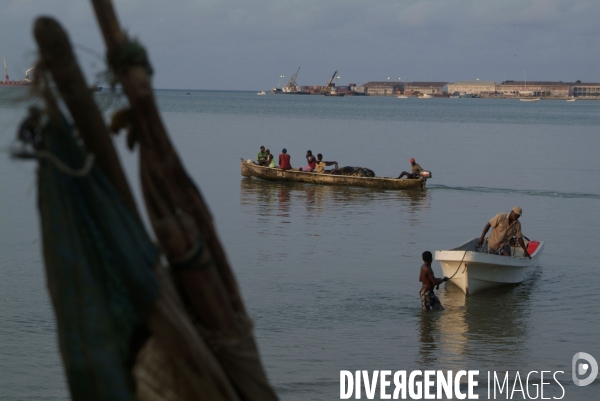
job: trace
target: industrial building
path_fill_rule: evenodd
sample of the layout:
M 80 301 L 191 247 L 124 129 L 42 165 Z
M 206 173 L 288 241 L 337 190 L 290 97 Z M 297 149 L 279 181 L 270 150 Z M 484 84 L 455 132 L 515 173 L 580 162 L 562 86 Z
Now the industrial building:
M 570 88 L 572 84 L 559 82 L 531 81 L 522 82 L 518 81 L 506 81 L 496 86 L 496 92 L 504 96 L 522 96 L 520 95 L 539 97 L 565 97 L 569 96 Z
M 371 82 L 367 82 L 356 88 L 356 92 L 363 92 L 367 95 L 374 96 L 393 96 L 401 93 L 402 89 L 402 85 L 400 82 L 380 81 L 373 81 Z
M 496 83 L 493 81 L 481 81 L 477 80 L 475 81 L 461 81 L 448 84 L 447 89 L 447 93 L 452 94 L 457 92 L 460 94 L 480 95 L 485 95 L 492 94 L 496 92 Z
M 447 92 L 447 88 L 448 82 L 408 82 L 404 84 L 403 89 L 403 93 L 407 95 L 415 95 L 420 94 L 425 95 L 440 96 Z
M 576 83 L 571 85 L 571 87 L 569 95 L 574 97 L 581 98 L 600 98 L 600 83 Z

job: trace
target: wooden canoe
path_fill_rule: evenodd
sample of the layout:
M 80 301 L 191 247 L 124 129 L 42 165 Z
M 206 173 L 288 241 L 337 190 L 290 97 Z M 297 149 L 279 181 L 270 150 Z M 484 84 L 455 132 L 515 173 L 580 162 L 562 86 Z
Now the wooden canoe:
M 257 165 L 253 163 L 249 163 L 241 158 L 241 174 L 245 177 L 254 177 L 271 181 L 298 182 L 327 185 L 336 185 L 360 187 L 366 187 L 382 189 L 413 189 L 424 188 L 426 184 L 426 179 L 422 178 L 418 179 L 398 179 L 387 177 L 358 177 L 338 175 L 322 174 L 311 172 L 303 172 L 296 170 L 282 170 L 278 168 L 271 168 Z

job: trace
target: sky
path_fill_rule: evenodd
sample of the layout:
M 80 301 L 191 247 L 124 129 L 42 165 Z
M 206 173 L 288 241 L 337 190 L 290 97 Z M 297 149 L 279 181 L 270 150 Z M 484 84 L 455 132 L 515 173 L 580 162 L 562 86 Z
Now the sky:
M 268 90 L 280 84 L 284 85 L 300 65 L 300 71 L 296 80 L 299 85 L 325 85 L 337 69 L 336 85 L 361 84 L 368 81 L 470 81 L 478 79 L 484 81 L 523 80 L 526 75 L 527 81 L 600 82 L 600 0 L 244 0 L 113 0 L 122 28 L 146 46 L 154 69 L 153 86 L 158 89 L 247 90 Z M 40 15 L 55 17 L 68 32 L 80 63 L 91 84 L 105 68 L 104 59 L 105 48 L 90 2 L 85 0 L 0 0 L 0 55 L 6 58 L 11 79 L 21 79 L 36 60 L 36 45 L 31 31 L 35 19 Z

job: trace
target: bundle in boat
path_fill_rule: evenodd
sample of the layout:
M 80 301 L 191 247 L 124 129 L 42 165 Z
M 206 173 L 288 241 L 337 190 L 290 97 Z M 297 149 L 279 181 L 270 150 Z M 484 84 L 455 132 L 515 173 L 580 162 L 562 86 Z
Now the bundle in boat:
M 351 176 L 360 177 L 374 177 L 376 176 L 373 170 L 367 168 L 361 167 L 345 166 L 343 167 L 334 169 L 328 174 L 337 175 Z

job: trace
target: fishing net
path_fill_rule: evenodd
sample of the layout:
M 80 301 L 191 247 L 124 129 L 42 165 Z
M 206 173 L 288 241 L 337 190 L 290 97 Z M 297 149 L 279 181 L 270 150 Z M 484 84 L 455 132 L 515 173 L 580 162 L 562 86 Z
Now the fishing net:
M 131 373 L 136 352 L 148 336 L 143 320 L 152 310 L 160 290 L 153 271 L 159 252 L 150 241 L 137 217 L 127 208 L 116 191 L 77 143 L 69 125 L 62 119 L 52 119 L 44 128 L 36 151 L 40 160 L 38 174 L 39 198 L 44 254 L 48 285 L 57 320 L 59 342 L 72 399 L 78 400 L 135 400 L 135 385 Z
M 158 250 L 151 242 L 138 218 L 128 208 L 114 188 L 74 138 L 71 127 L 62 119 L 49 122 L 43 129 L 32 156 L 39 159 L 38 184 L 44 255 L 48 285 L 57 320 L 59 343 L 72 400 L 144 400 L 148 401 L 239 400 L 238 391 L 245 395 L 244 399 L 275 399 L 260 364 L 249 321 L 243 314 L 236 319 L 246 334 L 233 340 L 205 328 L 200 321 L 192 321 L 173 284 L 168 269 L 160 267 Z M 180 269 L 204 269 L 201 262 L 206 252 L 197 252 Z
M 34 112 L 21 128 L 19 137 L 26 145 L 16 156 L 39 158 L 39 205 L 48 285 L 56 315 L 60 348 L 73 400 L 139 400 L 156 401 L 227 400 L 276 400 L 276 395 L 268 383 L 252 333 L 252 324 L 246 313 L 236 281 L 215 231 L 211 216 L 199 191 L 181 164 L 166 134 L 144 75 L 152 73 L 147 56 L 139 45 L 119 44 L 120 38 L 109 44 L 109 59 L 117 79 L 126 81 L 129 98 L 133 97 L 131 111 L 124 114 L 132 131 L 127 143 L 140 142 L 140 173 L 148 214 L 162 251 L 162 256 L 150 241 L 136 213 L 135 205 L 112 145 L 104 136 L 106 128 L 73 57 L 67 34 L 53 19 L 41 17 L 37 20 L 34 29 L 43 60 L 38 71 L 50 71 L 80 131 L 81 139 L 75 139 L 71 128 L 62 116 L 37 118 Z M 118 25 L 111 4 L 107 2 L 94 2 L 105 35 L 112 20 L 109 34 L 116 34 Z M 58 105 L 47 85 L 41 85 L 47 112 L 58 114 Z M 98 156 L 97 162 L 83 150 L 83 142 Z M 172 269 L 163 268 L 159 261 L 164 254 Z

